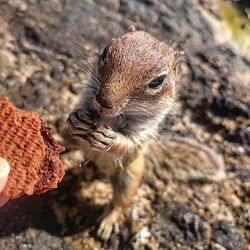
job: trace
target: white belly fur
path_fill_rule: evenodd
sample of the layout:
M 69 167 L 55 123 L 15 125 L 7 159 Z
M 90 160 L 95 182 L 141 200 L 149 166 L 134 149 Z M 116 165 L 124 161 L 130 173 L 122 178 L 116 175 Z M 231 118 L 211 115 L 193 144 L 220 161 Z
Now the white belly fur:
M 112 175 L 117 168 L 121 168 L 121 162 L 123 158 L 122 156 L 118 156 L 114 154 L 112 154 L 108 152 L 104 152 L 94 151 L 87 146 L 88 145 L 83 145 L 83 149 L 86 160 L 90 160 L 93 161 L 100 171 L 104 173 L 109 176 Z

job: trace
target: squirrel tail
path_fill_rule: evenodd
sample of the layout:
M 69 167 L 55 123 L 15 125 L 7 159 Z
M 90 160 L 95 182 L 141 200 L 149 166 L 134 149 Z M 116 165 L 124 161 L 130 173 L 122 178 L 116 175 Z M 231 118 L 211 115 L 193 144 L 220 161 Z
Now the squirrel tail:
M 169 138 L 166 136 L 161 136 L 158 141 L 151 143 L 145 153 L 146 163 L 145 169 L 147 178 L 148 174 L 152 175 L 156 175 L 157 178 L 163 179 L 166 181 L 176 179 L 181 181 L 194 182 L 220 182 L 225 176 L 225 170 L 223 157 L 210 148 L 195 141 L 190 139 L 180 138 Z

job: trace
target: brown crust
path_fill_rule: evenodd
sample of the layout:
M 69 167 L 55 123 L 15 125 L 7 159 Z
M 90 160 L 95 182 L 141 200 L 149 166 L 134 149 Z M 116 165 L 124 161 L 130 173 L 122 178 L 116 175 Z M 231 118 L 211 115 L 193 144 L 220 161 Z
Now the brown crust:
M 9 100 L 7 97 L 2 97 L 0 101 L 0 156 L 6 159 L 10 163 L 11 168 L 8 180 L 4 190 L 3 189 L 3 194 L 13 199 L 21 196 L 25 194 L 30 195 L 34 193 L 39 194 L 56 187 L 58 182 L 60 182 L 64 174 L 63 165 L 59 158 L 59 154 L 64 150 L 64 148 L 56 144 L 53 138 L 50 130 L 43 122 L 37 113 L 31 112 L 25 112 L 16 108 Z
M 65 173 L 63 164 L 59 158 L 59 154 L 64 151 L 64 147 L 61 146 L 57 144 L 56 143 L 54 139 L 50 128 L 46 126 L 47 125 L 43 122 L 42 121 L 41 132 L 42 137 L 43 135 L 44 142 L 46 146 L 46 154 L 41 167 L 40 167 L 38 172 L 39 180 L 36 184 L 35 189 L 35 193 L 38 194 L 43 193 L 53 188 L 56 188 L 59 181 L 60 182 L 61 181 Z

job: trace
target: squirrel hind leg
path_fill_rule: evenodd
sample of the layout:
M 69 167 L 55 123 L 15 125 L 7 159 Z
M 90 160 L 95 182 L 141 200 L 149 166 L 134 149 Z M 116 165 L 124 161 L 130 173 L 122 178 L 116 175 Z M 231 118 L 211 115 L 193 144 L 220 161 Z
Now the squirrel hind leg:
M 107 205 L 102 215 L 99 220 L 100 224 L 98 229 L 97 234 L 100 238 L 106 241 L 110 238 L 112 232 L 119 233 L 119 225 L 122 223 L 126 209 L 132 201 L 133 198 L 139 186 L 142 177 L 144 161 L 143 154 L 140 154 L 133 162 L 128 165 L 123 169 L 119 169 L 111 178 L 111 182 L 113 191 L 113 199 L 111 204 Z

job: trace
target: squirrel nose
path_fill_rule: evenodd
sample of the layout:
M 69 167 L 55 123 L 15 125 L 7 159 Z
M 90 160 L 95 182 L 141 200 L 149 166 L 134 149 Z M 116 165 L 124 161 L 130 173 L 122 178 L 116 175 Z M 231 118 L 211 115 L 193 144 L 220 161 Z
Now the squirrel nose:
M 102 107 L 108 109 L 112 109 L 113 107 L 113 105 L 107 100 L 103 99 L 103 97 L 98 93 L 96 97 L 96 102 Z

